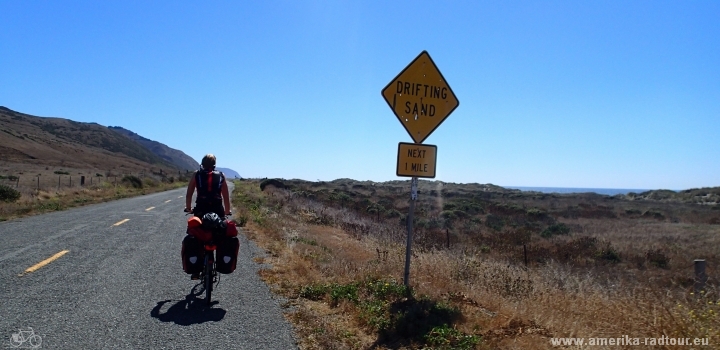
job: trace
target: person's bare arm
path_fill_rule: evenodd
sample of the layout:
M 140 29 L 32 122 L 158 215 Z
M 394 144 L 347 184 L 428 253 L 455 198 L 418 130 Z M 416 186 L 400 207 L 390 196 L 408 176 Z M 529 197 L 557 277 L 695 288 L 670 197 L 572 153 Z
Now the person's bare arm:
M 228 188 L 227 183 L 224 177 L 223 176 L 223 180 L 221 190 L 221 194 L 223 198 L 225 211 L 225 214 L 228 215 L 231 213 L 230 201 L 229 196 L 229 192 Z
M 188 211 L 191 209 L 192 199 L 193 194 L 196 186 L 195 180 L 195 176 L 193 176 L 190 181 L 187 188 L 186 195 L 186 203 L 185 210 Z

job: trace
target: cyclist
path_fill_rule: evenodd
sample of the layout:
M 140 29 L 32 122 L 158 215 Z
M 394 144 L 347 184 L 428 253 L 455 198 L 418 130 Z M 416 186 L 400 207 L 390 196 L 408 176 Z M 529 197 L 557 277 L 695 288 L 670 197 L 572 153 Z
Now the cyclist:
M 215 171 L 216 157 L 212 154 L 208 154 L 203 157 L 201 163 L 202 169 L 195 172 L 187 187 L 186 198 L 185 212 L 192 212 L 191 203 L 193 194 L 197 188 L 196 204 L 194 214 L 202 218 L 204 214 L 212 212 L 216 213 L 219 217 L 224 217 L 231 215 L 230 206 L 229 192 L 226 180 L 223 172 Z
M 216 157 L 212 154 L 207 154 L 201 161 L 202 169 L 195 172 L 187 187 L 186 198 L 185 212 L 191 212 L 197 217 L 201 218 L 208 213 L 216 213 L 220 218 L 224 218 L 231 214 L 230 208 L 229 191 L 223 172 L 215 171 Z M 192 260 L 193 252 L 197 252 L 202 250 L 202 244 L 189 235 L 183 240 L 183 261 L 185 265 L 186 251 L 190 262 L 194 265 L 198 260 Z M 195 208 L 191 209 L 192 196 L 197 188 L 197 194 Z M 191 280 L 198 280 L 201 272 L 195 272 L 191 274 Z

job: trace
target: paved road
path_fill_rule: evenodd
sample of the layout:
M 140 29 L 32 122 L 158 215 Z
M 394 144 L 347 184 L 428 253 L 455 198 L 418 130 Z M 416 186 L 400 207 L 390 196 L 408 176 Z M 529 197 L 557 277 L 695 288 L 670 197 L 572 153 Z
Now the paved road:
M 184 189 L 175 190 L 0 223 L 0 348 L 11 348 L 12 334 L 31 329 L 42 339 L 42 349 L 292 349 L 296 348 L 290 325 L 283 318 L 280 305 L 257 275 L 258 265 L 251 259 L 262 252 L 240 233 L 240 257 L 234 274 L 223 275 L 212 296 L 218 302 L 209 308 L 192 294 L 196 284 L 181 269 L 180 249 L 186 223 L 182 210 L 184 203 Z M 66 249 L 66 254 L 31 273 L 23 273 L 26 269 Z M 125 219 L 129 220 L 117 226 L 112 226 Z M 30 348 L 27 341 L 20 346 Z

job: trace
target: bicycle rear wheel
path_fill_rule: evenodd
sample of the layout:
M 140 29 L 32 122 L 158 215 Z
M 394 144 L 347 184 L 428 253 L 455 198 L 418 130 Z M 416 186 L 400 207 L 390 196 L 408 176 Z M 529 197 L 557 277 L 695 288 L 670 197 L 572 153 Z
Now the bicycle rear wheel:
M 205 301 L 209 306 L 211 302 L 211 296 L 213 284 L 213 266 L 212 251 L 210 251 L 205 254 L 204 278 L 204 284 L 206 296 Z

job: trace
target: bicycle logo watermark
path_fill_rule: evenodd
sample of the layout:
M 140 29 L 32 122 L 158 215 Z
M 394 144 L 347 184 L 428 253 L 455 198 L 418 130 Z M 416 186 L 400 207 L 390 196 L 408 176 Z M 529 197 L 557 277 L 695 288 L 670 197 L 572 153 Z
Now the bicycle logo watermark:
M 19 329 L 17 333 L 13 333 L 10 338 L 10 345 L 14 348 L 22 348 L 37 349 L 41 348 L 42 340 L 40 336 L 35 334 L 33 329 L 28 326 L 28 330 Z

